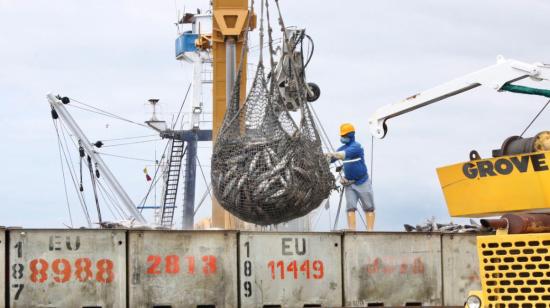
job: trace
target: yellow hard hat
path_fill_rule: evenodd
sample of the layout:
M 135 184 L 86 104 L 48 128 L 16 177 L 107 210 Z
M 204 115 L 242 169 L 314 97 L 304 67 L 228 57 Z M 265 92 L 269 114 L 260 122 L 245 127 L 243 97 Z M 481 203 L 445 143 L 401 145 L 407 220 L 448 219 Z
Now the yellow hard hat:
M 354 126 L 350 123 L 345 123 L 340 126 L 340 136 L 344 136 L 351 132 L 355 132 L 355 130 Z

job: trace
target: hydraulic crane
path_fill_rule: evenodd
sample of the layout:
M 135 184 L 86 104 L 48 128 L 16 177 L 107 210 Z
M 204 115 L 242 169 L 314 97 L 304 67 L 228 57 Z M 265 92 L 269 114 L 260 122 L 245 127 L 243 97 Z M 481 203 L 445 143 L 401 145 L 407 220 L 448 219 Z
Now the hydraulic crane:
M 212 4 L 213 10 L 211 45 L 213 60 L 213 140 L 215 141 L 221 126 L 229 102 L 239 66 L 242 66 L 240 92 L 242 102 L 245 98 L 246 92 L 247 52 L 244 44 L 248 30 L 255 28 L 256 18 L 252 10 L 248 6 L 248 0 L 213 0 Z M 216 200 L 212 200 L 212 227 L 230 229 L 239 228 L 239 221 L 223 209 Z M 201 45 L 200 38 L 196 44 Z M 208 41 L 203 39 L 202 43 Z
M 194 27 L 193 31 L 183 33 L 176 42 L 177 58 L 186 60 L 195 64 L 195 76 L 200 76 L 203 61 L 197 61 L 197 55 L 202 55 L 212 62 L 212 123 L 211 140 L 215 142 L 222 124 L 236 79 L 238 71 L 241 66 L 240 96 L 243 103 L 246 95 L 247 65 L 247 50 L 245 44 L 247 32 L 255 28 L 256 17 L 253 11 L 249 8 L 248 0 L 212 0 L 212 14 L 186 14 L 179 23 L 192 23 Z M 241 228 L 241 222 L 223 209 L 213 197 L 211 223 L 206 223 L 206 227 L 237 229 Z M 197 94 L 201 89 L 194 89 Z
M 485 217 L 505 214 L 501 219 L 483 219 L 482 224 L 498 229 L 496 235 L 479 236 L 477 241 L 482 287 L 482 291 L 471 291 L 465 305 L 470 308 L 487 307 L 502 307 L 539 304 L 546 306 L 550 305 L 550 271 L 548 271 L 550 242 L 550 132 L 542 132 L 531 138 L 516 136 L 508 138 L 499 150 L 493 150 L 493 158 L 483 160 L 475 150 L 470 153 L 470 161 L 439 168 L 437 172 L 449 212 L 452 217 Z M 387 133 L 387 120 L 480 86 L 490 87 L 496 90 L 550 97 L 550 90 L 522 86 L 511 83 L 528 78 L 537 81 L 550 81 L 550 65 L 539 63 L 531 64 L 499 57 L 496 64 L 412 96 L 396 104 L 380 107 L 369 120 L 372 135 L 382 139 Z

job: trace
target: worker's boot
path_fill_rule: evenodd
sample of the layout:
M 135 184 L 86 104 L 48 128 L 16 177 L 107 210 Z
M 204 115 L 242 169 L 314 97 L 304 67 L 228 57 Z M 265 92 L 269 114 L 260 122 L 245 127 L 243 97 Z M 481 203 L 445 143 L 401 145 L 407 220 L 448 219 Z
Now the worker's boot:
M 367 225 L 367 231 L 373 231 L 374 227 L 375 219 L 375 213 L 373 212 L 365 212 L 366 221 Z
M 356 220 L 355 211 L 349 211 L 347 212 L 348 226 L 348 230 L 355 231 L 356 229 Z

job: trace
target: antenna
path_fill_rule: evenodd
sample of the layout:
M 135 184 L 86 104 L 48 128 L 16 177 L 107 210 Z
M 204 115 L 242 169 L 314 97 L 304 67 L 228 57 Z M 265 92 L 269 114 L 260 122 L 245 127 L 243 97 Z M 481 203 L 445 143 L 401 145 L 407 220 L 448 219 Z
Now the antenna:
M 165 131 L 167 128 L 166 121 L 159 120 L 157 117 L 157 104 L 159 103 L 159 99 L 153 98 L 152 98 L 148 100 L 153 109 L 152 115 L 150 120 L 145 122 L 148 126 L 155 130 L 159 132 Z

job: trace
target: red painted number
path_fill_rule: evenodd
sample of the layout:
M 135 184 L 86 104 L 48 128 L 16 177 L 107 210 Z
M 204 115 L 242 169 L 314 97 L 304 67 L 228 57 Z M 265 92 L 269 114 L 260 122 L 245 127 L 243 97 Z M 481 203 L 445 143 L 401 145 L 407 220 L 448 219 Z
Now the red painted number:
M 179 257 L 176 255 L 168 255 L 170 256 L 166 256 L 165 261 L 166 273 L 172 274 L 176 274 L 179 273 L 180 269 L 179 262 Z
M 273 260 L 268 262 L 268 266 L 270 270 L 272 279 L 275 280 L 276 276 L 275 278 L 275 263 Z
M 293 273 L 293 276 L 295 280 L 298 278 L 298 269 L 296 260 L 295 260 L 291 262 L 290 262 L 288 266 L 287 267 L 287 271 Z
M 216 272 L 217 268 L 216 261 L 216 257 L 211 255 L 207 256 L 203 256 L 202 259 L 202 260 L 204 264 L 203 269 L 203 273 L 206 275 L 211 274 Z
M 324 276 L 324 265 L 322 261 L 317 260 L 312 263 L 312 267 L 315 272 L 313 275 L 313 278 L 316 279 L 322 279 Z
M 373 274 L 382 273 L 386 275 L 390 275 L 396 273 L 401 275 L 414 274 L 420 274 L 424 273 L 425 269 L 425 265 L 421 258 L 414 258 L 414 259 L 406 257 L 399 258 L 391 256 L 376 257 L 372 262 L 367 263 L 366 267 L 369 274 Z
M 192 275 L 196 274 L 195 273 L 195 258 L 192 256 L 188 256 L 186 257 L 188 264 L 188 273 Z
M 147 262 L 152 264 L 147 268 L 147 274 L 151 274 L 153 275 L 160 274 L 161 272 L 159 268 L 161 261 L 162 260 L 160 256 L 153 255 L 149 255 L 147 261 Z
M 55 259 L 52 263 L 52 270 L 55 275 L 53 278 L 54 281 L 58 283 L 64 283 L 70 280 L 71 274 L 71 266 L 68 260 L 64 259 Z
M 300 267 L 300 271 L 306 274 L 306 279 L 310 279 L 310 262 L 309 260 L 305 260 L 303 264 Z
M 78 281 L 83 282 L 93 279 L 93 273 L 91 269 L 92 265 L 92 261 L 88 258 L 80 258 L 75 261 L 75 264 L 76 270 L 75 274 Z
M 424 264 L 420 258 L 415 258 L 414 262 L 413 260 L 412 270 L 413 274 L 419 274 L 424 273 L 425 269 L 424 268 Z
M 285 280 L 285 269 L 284 262 L 282 261 L 278 261 L 276 264 L 277 268 L 281 269 L 280 270 L 280 275 L 281 279 Z
M 46 260 L 42 259 L 35 259 L 30 262 L 31 276 L 31 281 L 35 283 L 38 282 L 38 283 L 42 283 L 47 280 L 48 277 L 47 272 L 48 267 L 48 263 Z
M 180 264 L 180 257 L 176 255 L 169 255 L 164 258 L 164 270 L 161 269 L 162 263 L 163 261 L 161 256 L 157 255 L 149 255 L 147 259 L 148 266 L 146 273 L 150 275 L 156 275 L 160 274 L 164 272 L 168 274 L 176 274 L 180 273 L 181 269 Z M 217 272 L 217 258 L 212 255 L 206 255 L 201 257 L 202 263 L 202 273 L 205 275 L 213 274 Z M 185 256 L 184 258 L 187 263 L 187 273 L 193 276 L 196 272 L 196 261 L 194 256 Z
M 102 259 L 97 262 L 97 267 L 98 271 L 96 275 L 96 280 L 101 283 L 110 283 L 114 280 L 114 276 L 113 269 L 114 265 L 112 261 L 107 259 Z
M 272 260 L 267 263 L 268 268 L 271 273 L 271 278 L 274 280 L 278 278 L 284 281 L 285 277 L 285 272 L 292 273 L 293 279 L 297 279 L 302 272 L 306 279 L 322 279 L 324 276 L 324 265 L 322 261 L 316 260 L 312 262 L 309 260 L 305 260 L 300 266 L 296 260 L 291 261 L 285 266 L 284 261 L 278 261 Z
M 42 283 L 48 280 L 48 270 L 51 269 L 53 280 L 55 283 L 65 283 L 71 280 L 73 273 L 73 268 L 71 262 L 66 259 L 56 259 L 51 262 L 51 267 L 49 262 L 43 259 L 35 259 L 30 262 L 31 277 L 30 278 L 33 283 Z M 94 279 L 94 274 L 92 270 L 92 261 L 88 258 L 78 258 L 74 263 L 74 276 L 78 281 L 83 282 Z M 95 278 L 99 283 L 111 283 L 114 279 L 114 274 L 113 270 L 114 266 L 113 261 L 106 259 L 101 259 L 96 263 L 97 271 Z

